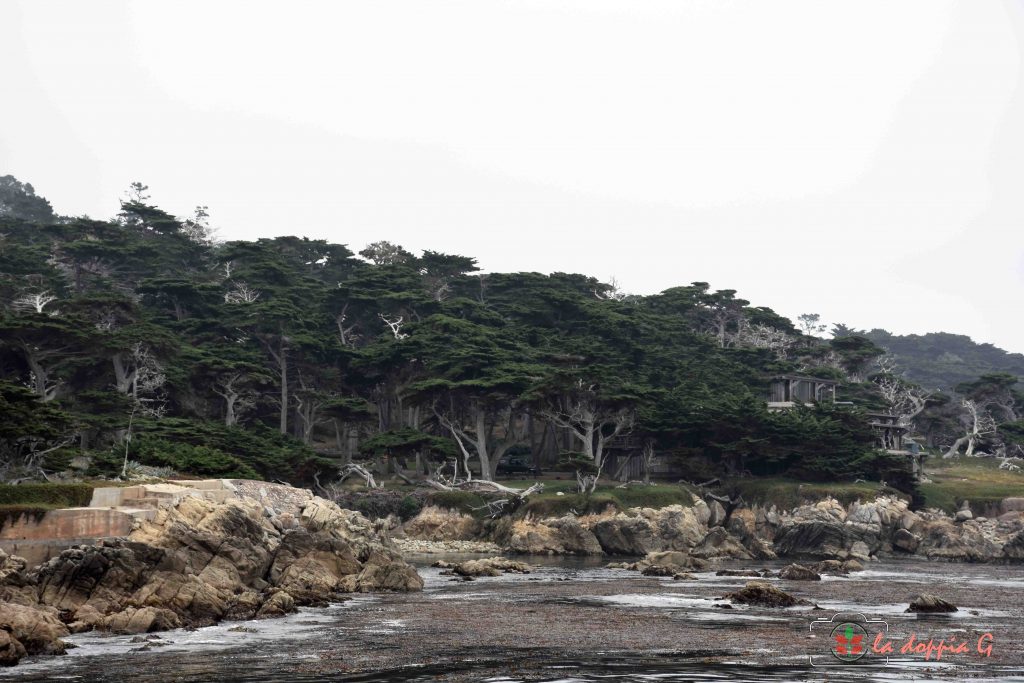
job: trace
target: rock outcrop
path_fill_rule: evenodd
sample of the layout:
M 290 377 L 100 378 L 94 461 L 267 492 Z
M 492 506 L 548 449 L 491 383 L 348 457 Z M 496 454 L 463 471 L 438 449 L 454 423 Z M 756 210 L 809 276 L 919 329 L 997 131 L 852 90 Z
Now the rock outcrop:
M 706 523 L 699 521 L 697 508 L 674 505 L 663 508 L 635 508 L 596 520 L 590 528 L 605 553 L 612 555 L 631 555 L 638 556 L 660 551 L 687 551 L 701 541 L 707 533 Z
M 59 618 L 57 610 L 50 607 L 21 605 L 2 601 L 0 605 L 0 665 L 9 666 L 15 665 L 23 656 L 42 654 L 64 654 L 65 645 L 61 639 L 69 635 L 69 630 Z
M 0 594 L 5 598 L 3 618 L 9 620 L 36 615 L 36 622 L 58 636 L 95 628 L 127 633 L 141 633 L 179 627 L 208 625 L 224 619 L 244 619 L 285 614 L 299 605 L 321 605 L 347 592 L 420 590 L 423 580 L 404 562 L 385 532 L 361 515 L 310 495 L 298 515 L 287 513 L 287 518 L 253 499 L 233 498 L 221 503 L 187 495 L 161 506 L 152 520 L 139 523 L 127 537 L 103 541 L 97 545 L 72 547 L 38 567 L 27 570 L 12 557 L 0 557 Z M 17 635 L 23 631 L 4 627 L 29 653 L 42 650 Z M 9 658 L 19 651 L 10 641 L 4 646 Z
M 515 561 L 502 557 L 487 558 L 467 561 L 459 563 L 451 563 L 444 561 L 435 562 L 432 566 L 444 569 L 442 574 L 466 577 L 490 577 L 499 576 L 504 573 L 529 574 L 532 568 L 526 563 Z
M 513 522 L 507 547 L 510 552 L 528 554 L 600 555 L 604 552 L 595 534 L 581 524 L 578 518 L 572 515 L 568 515 L 558 518 L 551 518 L 539 521 L 529 517 Z
M 441 508 L 434 506 L 426 506 L 417 515 L 403 525 L 403 530 L 407 538 L 433 541 L 474 540 L 482 533 L 482 523 L 469 515 L 453 510 Z
M 556 518 L 506 519 L 482 524 L 461 513 L 428 508 L 405 526 L 412 537 L 428 537 L 436 531 L 439 540 L 461 535 L 461 539 L 487 538 L 511 553 L 645 556 L 655 552 L 678 551 L 711 561 L 788 558 L 813 562 L 836 561 L 844 565 L 842 570 L 831 569 L 825 573 L 842 574 L 881 556 L 899 554 L 954 561 L 1023 561 L 1024 553 L 1024 498 L 1005 498 L 999 517 L 952 516 L 937 510 L 909 511 L 907 501 L 889 495 L 844 506 L 832 497 L 780 512 L 775 506 L 734 509 L 726 520 L 721 510 L 694 496 L 691 507 L 676 505 L 658 509 L 640 508 L 579 517 L 568 515 Z

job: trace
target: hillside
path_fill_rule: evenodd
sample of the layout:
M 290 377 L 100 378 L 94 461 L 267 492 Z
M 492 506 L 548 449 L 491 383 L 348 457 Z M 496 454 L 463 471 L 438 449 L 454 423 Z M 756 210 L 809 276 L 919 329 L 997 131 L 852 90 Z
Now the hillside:
M 919 335 L 894 335 L 882 329 L 875 329 L 862 334 L 894 356 L 899 367 L 904 370 L 909 379 L 929 389 L 949 390 L 964 382 L 969 382 L 982 375 L 997 373 L 1007 373 L 1024 378 L 1024 354 L 1007 352 L 992 345 L 976 343 L 968 336 L 942 332 Z
M 626 463 L 660 456 L 670 477 L 700 481 L 719 476 L 787 476 L 805 480 L 876 479 L 909 486 L 906 462 L 879 451 L 862 410 L 886 406 L 877 386 L 867 380 L 881 349 L 860 335 L 825 340 L 803 335 L 785 317 L 697 281 L 650 296 L 630 296 L 589 276 L 561 273 L 481 273 L 473 257 L 429 251 L 416 255 L 386 241 L 368 245 L 357 254 L 343 244 L 292 236 L 220 243 L 210 239 L 205 208 L 182 220 L 151 204 L 144 185 L 134 184 L 113 220 L 54 216 L 31 186 L 8 179 L 0 215 L 0 479 L 32 479 L 74 468 L 90 476 L 125 474 L 130 468 L 153 467 L 202 476 L 262 477 L 299 483 L 332 478 L 341 464 L 361 460 L 386 475 L 397 467 L 421 476 L 440 468 L 491 479 L 504 455 L 516 453 L 544 469 L 560 467 L 613 475 Z M 836 379 L 850 405 L 822 404 L 769 413 L 765 399 L 769 379 L 779 373 L 805 373 Z

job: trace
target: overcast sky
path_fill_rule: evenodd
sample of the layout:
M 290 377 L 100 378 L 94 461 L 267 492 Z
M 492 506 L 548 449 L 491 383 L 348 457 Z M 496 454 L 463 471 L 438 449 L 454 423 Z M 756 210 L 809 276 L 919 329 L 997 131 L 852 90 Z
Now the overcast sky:
M 293 234 L 330 239 L 357 249 L 376 239 L 476 257 L 484 270 L 574 271 L 618 281 L 627 292 L 648 293 L 700 280 L 791 316 L 816 311 L 825 321 L 910 334 L 945 330 L 1024 352 L 1024 7 L 1019 0 L 696 1 L 342 2 L 68 2 L 0 0 L 0 58 L 4 73 L 0 115 L 0 171 L 32 183 L 62 213 L 110 217 L 129 182 L 147 182 L 155 204 L 181 216 L 206 203 L 222 240 Z

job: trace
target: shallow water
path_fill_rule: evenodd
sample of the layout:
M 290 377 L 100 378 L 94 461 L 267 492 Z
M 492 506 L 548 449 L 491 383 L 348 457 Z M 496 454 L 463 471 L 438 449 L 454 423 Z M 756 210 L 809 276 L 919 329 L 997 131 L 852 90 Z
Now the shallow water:
M 415 557 L 427 585 L 421 594 L 360 596 L 324 609 L 307 609 L 278 620 L 231 622 L 203 629 L 162 633 L 148 645 L 132 641 L 132 637 L 89 633 L 69 638 L 77 646 L 64 657 L 32 659 L 0 673 L 0 680 L 23 681 L 283 681 L 487 681 L 492 683 L 634 681 L 830 681 L 963 680 L 1024 682 L 1024 571 L 1018 567 L 924 563 L 918 562 L 873 564 L 867 572 L 815 582 L 779 582 L 786 590 L 803 595 L 820 606 L 769 610 L 738 605 L 722 610 L 721 594 L 742 586 L 748 578 L 699 573 L 697 582 L 641 577 L 635 572 L 603 569 L 604 559 L 528 558 L 538 568 L 530 574 L 454 582 L 426 565 L 441 556 Z M 885 666 L 879 657 L 870 665 L 837 664 L 827 653 L 827 632 L 815 637 L 811 621 L 838 612 L 857 612 L 885 620 L 895 640 L 916 632 L 927 637 L 972 640 L 985 631 L 993 634 L 996 656 L 956 655 L 926 662 L 921 656 L 895 654 Z M 920 618 L 904 612 L 908 593 L 926 590 L 950 599 L 962 609 L 946 618 Z M 750 566 L 779 567 L 781 563 L 746 563 Z

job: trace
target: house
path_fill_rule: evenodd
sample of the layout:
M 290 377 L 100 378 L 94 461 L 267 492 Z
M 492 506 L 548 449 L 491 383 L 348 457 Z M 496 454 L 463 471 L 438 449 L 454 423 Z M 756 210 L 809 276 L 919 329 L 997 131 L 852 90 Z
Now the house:
M 791 408 L 800 403 L 807 405 L 817 402 L 825 402 L 834 403 L 836 388 L 840 382 L 835 380 L 797 375 L 780 375 L 772 378 L 767 399 L 769 410 L 782 410 Z
M 909 428 L 900 424 L 899 416 L 886 413 L 868 412 L 869 423 L 879 440 L 879 446 L 885 450 L 892 451 L 904 452 L 904 437 Z

